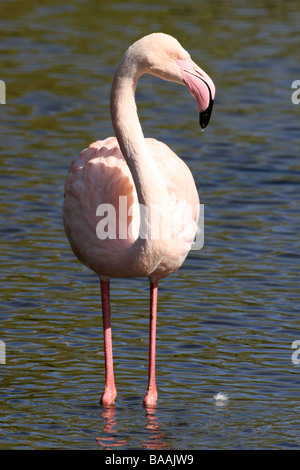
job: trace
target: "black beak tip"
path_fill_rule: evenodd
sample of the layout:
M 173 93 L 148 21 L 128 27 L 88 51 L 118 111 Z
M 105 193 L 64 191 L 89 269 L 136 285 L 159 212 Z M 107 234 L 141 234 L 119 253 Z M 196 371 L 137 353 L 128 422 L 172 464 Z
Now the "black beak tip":
M 201 128 L 204 129 L 206 128 L 210 120 L 211 114 L 212 114 L 213 104 L 213 100 L 211 100 L 209 105 L 207 109 L 206 110 L 199 113 L 199 123 Z

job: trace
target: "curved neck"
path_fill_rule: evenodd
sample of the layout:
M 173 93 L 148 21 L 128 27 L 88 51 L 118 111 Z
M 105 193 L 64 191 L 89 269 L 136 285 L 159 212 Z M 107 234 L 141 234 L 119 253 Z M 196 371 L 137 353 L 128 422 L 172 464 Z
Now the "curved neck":
M 121 150 L 133 177 L 139 204 L 146 207 L 146 211 L 140 209 L 140 226 L 148 235 L 144 237 L 138 237 L 124 256 L 128 256 L 127 270 L 126 274 L 134 276 L 150 276 L 160 262 L 167 250 L 168 245 L 167 240 L 160 238 L 151 238 L 152 229 L 157 227 L 157 223 L 161 224 L 163 217 L 166 221 L 166 204 L 168 204 L 168 195 L 165 182 L 146 143 L 138 117 L 135 101 L 135 91 L 137 82 L 143 71 L 139 67 L 130 48 L 123 58 L 115 74 L 111 91 L 111 113 L 114 130 Z
M 152 204 L 164 203 L 167 199 L 167 192 L 165 183 L 158 169 L 145 140 L 141 126 L 138 117 L 135 101 L 135 92 L 138 79 L 143 73 L 133 55 L 127 52 L 123 58 L 115 74 L 111 90 L 111 113 L 114 130 L 121 150 L 131 172 L 136 189 L 139 203 L 148 207 Z

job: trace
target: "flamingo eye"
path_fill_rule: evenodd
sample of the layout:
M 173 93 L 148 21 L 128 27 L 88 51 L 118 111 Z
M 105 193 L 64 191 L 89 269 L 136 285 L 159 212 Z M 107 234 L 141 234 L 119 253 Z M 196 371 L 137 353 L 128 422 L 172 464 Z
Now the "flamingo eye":
M 175 54 L 171 54 L 171 58 L 173 59 L 177 59 L 177 55 Z

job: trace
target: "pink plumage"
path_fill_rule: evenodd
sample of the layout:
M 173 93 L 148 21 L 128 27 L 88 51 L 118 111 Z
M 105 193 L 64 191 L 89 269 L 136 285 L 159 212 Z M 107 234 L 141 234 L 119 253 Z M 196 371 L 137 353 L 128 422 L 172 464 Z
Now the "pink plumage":
M 101 276 L 114 277 L 135 277 L 146 276 L 140 265 L 128 266 L 126 250 L 130 249 L 138 237 L 139 221 L 138 199 L 131 173 L 121 152 L 116 137 L 111 137 L 101 141 L 94 142 L 73 161 L 65 185 L 65 195 L 64 214 L 65 230 L 73 250 L 80 261 Z M 167 276 L 179 268 L 187 255 L 195 236 L 195 230 L 199 213 L 199 198 L 191 172 L 184 162 L 166 145 L 153 139 L 145 139 L 153 156 L 155 162 L 165 181 L 169 198 L 168 207 L 174 230 L 173 237 L 168 240 L 168 247 L 166 253 L 157 267 L 151 274 L 158 279 Z M 102 204 L 111 204 L 116 210 L 116 238 L 99 239 L 96 230 L 99 218 L 96 214 L 97 208 Z M 133 216 L 129 215 L 123 220 L 125 229 L 133 225 L 136 229 L 133 234 L 127 230 L 129 235 L 126 239 L 120 237 L 119 216 L 119 197 L 127 197 L 127 214 L 134 205 Z M 182 222 L 185 206 L 191 207 L 193 216 L 190 222 L 190 230 Z
M 105 406 L 113 404 L 117 393 L 114 380 L 110 318 L 109 281 L 110 277 L 148 277 L 150 281 L 150 336 L 149 359 L 149 381 L 144 403 L 146 407 L 155 405 L 157 398 L 155 375 L 155 343 L 157 288 L 159 279 L 175 272 L 185 260 L 195 236 L 199 211 L 199 198 L 191 172 L 185 163 L 166 145 L 154 139 L 145 139 L 138 118 L 134 97 L 137 80 L 144 73 L 150 73 L 187 86 L 197 101 L 198 109 L 205 113 L 200 127 L 205 127 L 210 116 L 215 90 L 212 80 L 191 60 L 189 55 L 174 38 L 159 32 L 145 37 L 133 44 L 126 52 L 115 74 L 111 92 L 111 116 L 116 136 L 94 142 L 73 161 L 66 180 L 63 218 L 66 235 L 77 258 L 100 277 L 101 285 L 104 337 L 106 378 L 105 389 L 100 402 Z M 211 100 L 208 104 L 208 95 Z

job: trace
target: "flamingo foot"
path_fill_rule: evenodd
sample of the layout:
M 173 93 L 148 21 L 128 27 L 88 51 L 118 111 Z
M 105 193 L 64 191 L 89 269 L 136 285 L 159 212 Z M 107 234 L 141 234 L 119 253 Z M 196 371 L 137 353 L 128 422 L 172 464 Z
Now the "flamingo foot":
M 148 407 L 155 407 L 156 405 L 157 400 L 158 396 L 156 388 L 153 390 L 151 390 L 148 388 L 145 396 L 143 401 L 143 405 L 147 408 Z
M 105 389 L 100 399 L 100 404 L 103 406 L 110 406 L 114 405 L 115 399 L 117 395 L 117 391 L 115 387 L 113 388 L 111 388 L 105 387 Z

